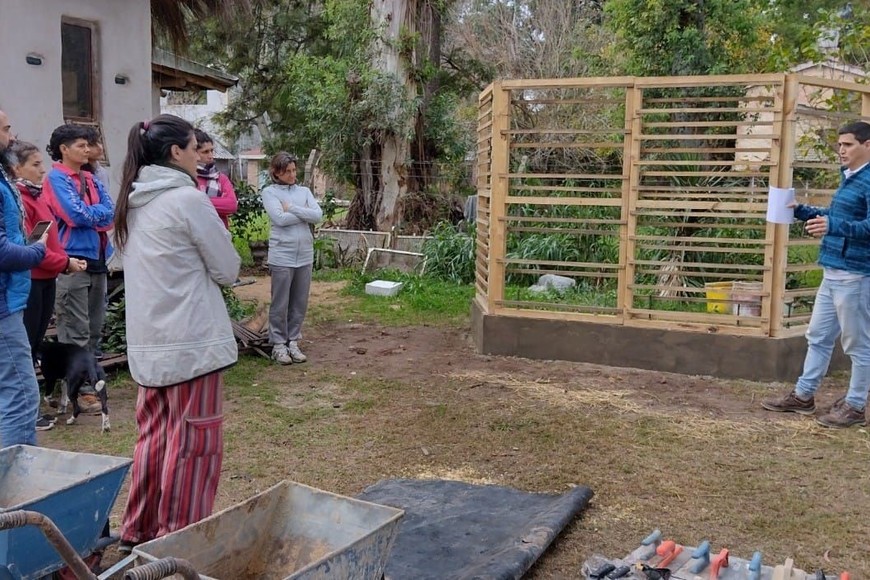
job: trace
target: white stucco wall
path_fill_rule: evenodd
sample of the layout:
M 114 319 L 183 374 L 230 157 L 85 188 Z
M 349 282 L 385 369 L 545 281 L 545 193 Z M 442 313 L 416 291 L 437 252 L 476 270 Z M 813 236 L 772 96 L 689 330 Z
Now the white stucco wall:
M 138 0 L 1 0 L 0 5 L 0 74 L 4 80 L 0 86 L 0 107 L 8 114 L 18 138 L 34 142 L 43 150 L 53 129 L 63 123 L 61 67 L 61 18 L 67 17 L 96 22 L 98 26 L 96 59 L 98 72 L 99 114 L 110 164 L 108 168 L 111 178 L 110 191 L 116 197 L 126 148 L 127 134 L 133 123 L 152 117 L 151 44 L 149 1 Z M 41 66 L 28 65 L 24 59 L 31 52 L 44 58 Z M 114 80 L 116 75 L 124 75 L 129 79 L 126 85 L 117 85 Z

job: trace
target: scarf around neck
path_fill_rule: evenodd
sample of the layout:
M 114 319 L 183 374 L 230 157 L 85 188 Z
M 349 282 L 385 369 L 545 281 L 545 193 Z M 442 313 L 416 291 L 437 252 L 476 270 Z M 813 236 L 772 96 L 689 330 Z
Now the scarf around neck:
M 24 187 L 24 188 L 32 197 L 37 198 L 42 194 L 43 188 L 42 184 L 36 184 L 24 178 L 16 178 L 15 183 Z
M 221 195 L 219 180 L 220 173 L 216 168 L 214 162 L 207 165 L 197 164 L 197 177 L 207 180 L 205 192 L 209 198 L 220 197 Z

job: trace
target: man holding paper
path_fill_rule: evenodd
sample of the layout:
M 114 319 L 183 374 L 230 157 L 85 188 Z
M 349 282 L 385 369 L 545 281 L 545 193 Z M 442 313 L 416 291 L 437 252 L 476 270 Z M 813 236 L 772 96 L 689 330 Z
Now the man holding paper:
M 795 218 L 806 222 L 805 228 L 810 235 L 821 238 L 819 263 L 823 268 L 823 280 L 818 290 L 806 336 L 808 348 L 802 373 L 792 391 L 780 397 L 764 400 L 761 404 L 766 410 L 810 415 L 815 413 L 814 395 L 828 369 L 836 339 L 840 335 L 843 350 L 852 360 L 850 384 L 847 394 L 836 402 L 826 414 L 817 417 L 817 422 L 826 427 L 841 428 L 866 424 L 865 408 L 870 388 L 870 166 L 870 123 L 856 122 L 842 127 L 838 133 L 838 152 L 842 168 L 841 183 L 827 209 L 800 204 L 793 207 Z

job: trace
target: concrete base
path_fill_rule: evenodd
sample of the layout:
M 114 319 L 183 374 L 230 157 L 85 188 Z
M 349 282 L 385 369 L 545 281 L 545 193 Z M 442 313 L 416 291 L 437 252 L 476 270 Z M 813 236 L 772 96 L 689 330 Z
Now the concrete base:
M 692 375 L 707 375 L 722 378 L 792 382 L 800 375 L 806 351 L 806 339 L 802 336 L 780 339 L 710 334 L 683 331 L 639 328 L 614 325 L 488 315 L 473 300 L 471 318 L 473 339 L 478 350 L 484 354 L 515 356 L 536 359 L 577 361 L 620 367 L 628 367 Z M 847 370 L 851 363 L 837 346 L 831 365 L 831 370 Z

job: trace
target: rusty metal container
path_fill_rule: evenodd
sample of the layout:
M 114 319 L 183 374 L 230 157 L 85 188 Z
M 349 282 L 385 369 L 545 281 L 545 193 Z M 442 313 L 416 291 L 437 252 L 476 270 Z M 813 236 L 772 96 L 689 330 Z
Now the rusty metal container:
M 198 523 L 138 546 L 134 550 L 141 564 L 167 557 L 183 558 L 189 561 L 204 580 L 322 580 L 381 580 L 402 514 L 401 510 L 338 495 L 293 482 L 284 481 L 242 503 L 222 511 Z

